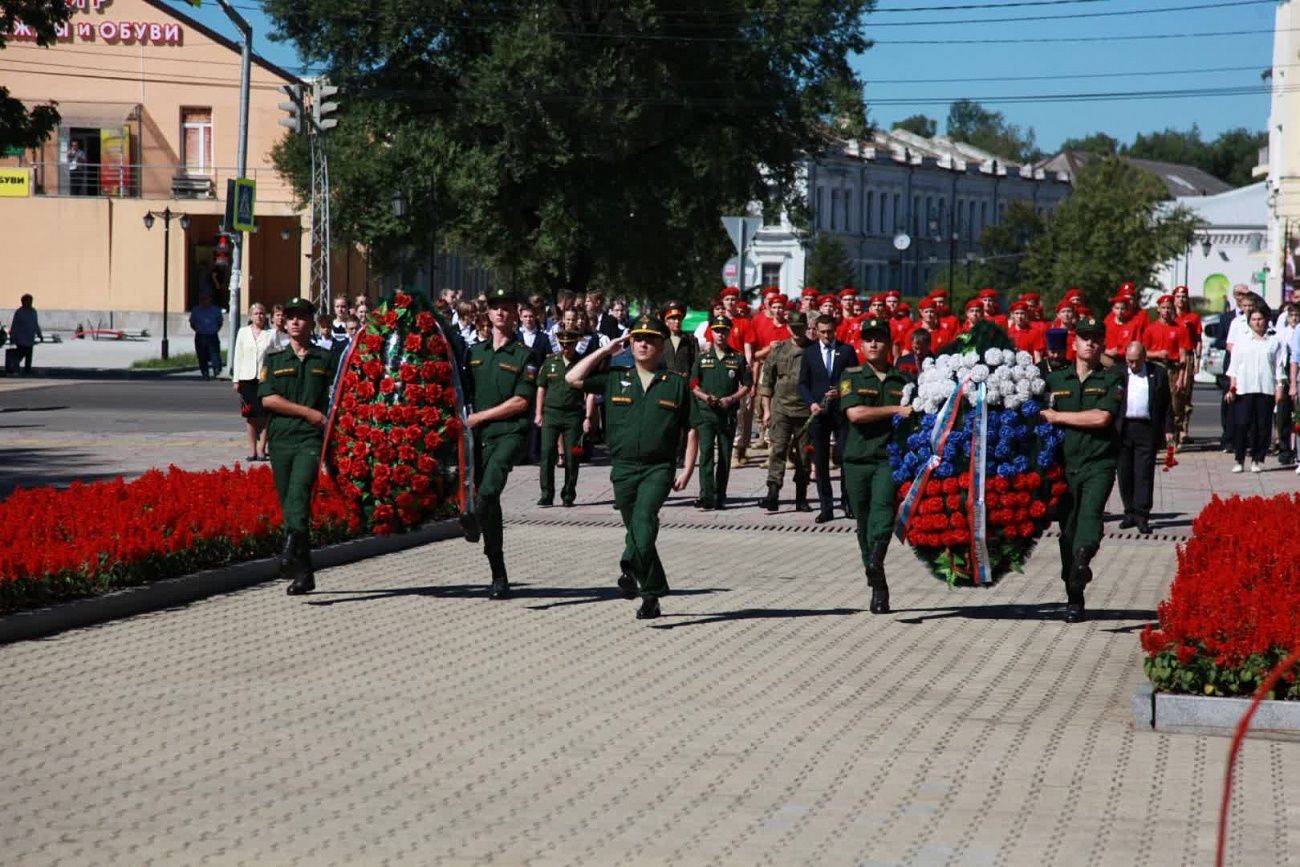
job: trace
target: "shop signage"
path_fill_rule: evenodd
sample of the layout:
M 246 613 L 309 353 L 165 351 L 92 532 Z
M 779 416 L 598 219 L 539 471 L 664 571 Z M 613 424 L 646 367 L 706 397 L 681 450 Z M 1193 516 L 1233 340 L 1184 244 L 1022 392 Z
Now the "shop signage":
M 111 0 L 66 0 L 74 12 L 84 15 L 98 14 L 95 20 L 76 19 L 56 25 L 55 30 L 57 42 L 103 43 L 110 45 L 144 45 L 179 46 L 183 44 L 183 27 L 179 22 L 167 21 L 159 22 L 124 19 L 116 20 L 104 17 Z M 4 35 L 8 39 L 19 42 L 36 42 L 36 30 L 16 20 Z
M 0 197 L 29 197 L 31 193 L 31 174 L 29 168 L 2 168 L 0 172 Z

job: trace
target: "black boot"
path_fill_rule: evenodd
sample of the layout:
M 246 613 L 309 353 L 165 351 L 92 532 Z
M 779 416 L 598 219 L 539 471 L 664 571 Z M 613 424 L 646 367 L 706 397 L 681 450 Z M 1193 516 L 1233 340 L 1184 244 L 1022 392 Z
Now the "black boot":
M 764 509 L 769 512 L 774 512 L 778 510 L 779 506 L 779 496 L 780 486 L 774 483 L 769 482 L 767 485 L 767 496 L 763 499 L 759 501 L 759 507 Z
M 1097 550 L 1094 546 L 1075 549 L 1073 562 L 1066 578 L 1067 608 L 1065 619 L 1067 623 L 1077 623 L 1086 620 L 1084 589 L 1092 579 L 1091 560 Z
M 658 597 L 644 597 L 642 604 L 636 614 L 636 619 L 653 619 L 659 617 L 661 613 Z
M 308 534 L 293 534 L 293 579 L 286 591 L 288 595 L 301 595 L 315 590 L 314 571 L 311 564 L 310 553 L 310 540 Z
M 624 562 L 620 564 L 621 572 L 617 585 L 623 598 L 629 600 L 635 599 L 638 594 L 637 583 L 635 577 L 632 573 L 630 563 Z
M 460 516 L 459 520 L 465 540 L 471 543 L 476 543 L 479 541 L 481 534 L 480 524 L 476 515 L 472 512 L 463 512 Z
M 280 578 L 286 580 L 293 580 L 296 576 L 296 555 L 297 547 L 296 534 L 287 531 L 284 535 L 283 547 L 278 559 L 278 573 Z
M 494 600 L 503 600 L 509 598 L 510 590 L 503 554 L 489 555 L 489 562 L 491 570 L 492 581 L 487 598 Z
M 796 484 L 795 495 L 795 512 L 811 512 L 812 508 L 808 502 L 807 497 L 807 483 L 802 485 Z
M 842 496 L 840 502 L 841 508 L 844 513 L 846 518 L 851 520 L 855 518 L 855 515 L 850 502 L 847 497 Z
M 869 611 L 874 614 L 890 614 L 889 591 L 884 568 L 884 562 L 889 542 L 887 538 L 873 544 L 870 551 L 866 568 L 866 575 L 869 586 L 872 590 Z

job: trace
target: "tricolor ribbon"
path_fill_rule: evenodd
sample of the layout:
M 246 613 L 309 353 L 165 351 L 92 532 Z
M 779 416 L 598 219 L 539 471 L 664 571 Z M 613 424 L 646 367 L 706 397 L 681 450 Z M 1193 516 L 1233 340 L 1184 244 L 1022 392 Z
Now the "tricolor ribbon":
M 970 572 L 973 583 L 977 585 L 991 584 L 987 541 L 986 512 L 986 470 L 988 414 L 986 383 L 978 383 L 974 412 L 975 428 L 973 432 L 970 457 L 971 481 L 968 500 L 968 516 L 971 535 Z
M 951 392 L 938 414 L 930 435 L 931 457 L 917 474 L 908 493 L 899 509 L 895 530 L 896 537 L 901 541 L 906 541 L 907 531 L 915 505 L 919 500 L 934 470 L 942 461 L 942 452 L 952 431 L 961 403 L 963 382 L 954 382 Z

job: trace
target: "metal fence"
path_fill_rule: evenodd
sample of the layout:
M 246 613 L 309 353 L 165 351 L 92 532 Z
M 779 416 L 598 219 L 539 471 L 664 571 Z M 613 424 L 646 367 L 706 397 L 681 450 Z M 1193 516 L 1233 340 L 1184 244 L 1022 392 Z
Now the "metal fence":
M 65 162 L 37 162 L 16 166 L 32 170 L 31 187 L 33 196 L 64 197 L 177 199 L 224 199 L 225 181 L 238 177 L 235 167 L 211 167 L 202 172 L 195 172 L 177 164 L 116 163 L 79 163 L 74 167 Z M 258 182 L 258 200 L 266 202 L 294 202 L 291 186 L 272 168 L 249 168 L 245 174 Z

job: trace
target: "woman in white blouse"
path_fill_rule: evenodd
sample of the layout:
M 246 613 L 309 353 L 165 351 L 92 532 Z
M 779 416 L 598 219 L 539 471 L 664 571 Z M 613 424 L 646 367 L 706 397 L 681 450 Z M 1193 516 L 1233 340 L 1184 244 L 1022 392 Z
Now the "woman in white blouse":
M 250 322 L 238 331 L 235 343 L 232 370 L 233 388 L 239 394 L 241 403 L 241 414 L 245 420 L 251 454 L 246 459 L 251 462 L 269 460 L 266 451 L 266 417 L 257 395 L 259 374 L 265 354 L 274 346 L 275 330 L 268 325 L 266 309 L 261 303 L 255 303 L 249 307 Z
M 1249 313 L 1247 333 L 1234 341 L 1227 375 L 1231 384 L 1224 400 L 1232 404 L 1235 463 L 1231 472 L 1242 473 L 1246 453 L 1249 446 L 1252 472 L 1261 472 L 1269 444 L 1274 407 L 1282 386 L 1282 369 L 1285 358 L 1284 348 L 1273 334 L 1268 333 L 1268 318 L 1264 311 L 1257 308 Z

